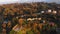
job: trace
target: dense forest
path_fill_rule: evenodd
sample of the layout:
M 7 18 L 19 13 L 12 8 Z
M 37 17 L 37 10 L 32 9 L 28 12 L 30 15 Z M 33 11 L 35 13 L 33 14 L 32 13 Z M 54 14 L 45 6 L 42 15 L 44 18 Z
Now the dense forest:
M 1 5 L 0 8 L 0 14 L 7 15 L 9 14 L 14 15 L 14 13 L 21 14 L 30 14 L 38 12 L 38 13 L 42 11 L 47 11 L 49 9 L 53 10 L 60 11 L 60 4 L 52 3 L 47 3 L 41 2 L 37 2 L 35 3 L 19 3 L 11 4 Z M 58 11 L 58 13 L 59 13 L 59 12 Z
M 52 25 L 56 24 L 57 25 L 57 28 L 60 28 L 60 4 L 56 4 L 56 3 L 44 3 L 44 2 L 35 2 L 35 3 L 13 3 L 13 4 L 4 4 L 4 5 L 0 5 L 0 26 L 1 28 L 0 28 L 0 34 L 1 32 L 3 33 L 3 32 L 6 33 L 6 28 L 8 24 L 7 33 L 10 32 L 12 29 L 18 23 L 17 21 L 21 16 L 24 20 L 26 20 L 26 22 L 29 22 L 28 26 L 30 24 L 30 21 L 27 21 L 27 19 L 31 18 L 30 19 L 32 19 L 35 18 L 35 20 L 34 21 L 36 21 L 34 24 L 36 25 L 38 23 L 38 24 L 44 23 L 43 21 L 46 21 L 46 24 L 49 23 L 47 26 L 52 22 Z M 55 25 L 54 28 L 55 28 Z M 11 28 L 11 29 L 8 29 Z M 10 24 L 10 23 L 12 23 Z M 10 26 L 12 26 L 10 27 Z M 4 31 L 2 32 L 2 31 Z M 40 19 L 39 19 L 40 18 Z M 25 22 L 25 21 L 24 21 Z M 4 30 L 5 29 L 5 30 Z M 9 30 L 10 30 L 10 31 Z M 43 31 L 44 31 L 44 30 Z M 44 34 L 45 34 L 45 33 Z M 48 34 L 49 34 L 49 33 Z

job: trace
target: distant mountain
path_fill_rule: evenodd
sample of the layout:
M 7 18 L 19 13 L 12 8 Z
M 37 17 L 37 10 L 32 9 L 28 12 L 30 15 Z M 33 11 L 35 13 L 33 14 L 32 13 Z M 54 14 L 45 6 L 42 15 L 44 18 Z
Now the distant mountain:
M 50 3 L 54 2 L 58 4 L 60 4 L 60 0 L 0 0 L 0 4 L 6 4 L 17 3 L 27 3 L 38 2 L 45 2 Z
M 60 4 L 60 0 L 46 0 L 45 2 L 51 3 L 54 2 L 58 4 Z

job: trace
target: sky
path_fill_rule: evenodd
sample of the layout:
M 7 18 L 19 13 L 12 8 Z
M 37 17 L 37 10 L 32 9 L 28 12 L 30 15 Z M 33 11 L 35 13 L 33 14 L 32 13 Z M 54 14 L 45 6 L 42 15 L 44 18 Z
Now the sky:
M 20 3 L 31 2 L 53 2 L 60 3 L 60 0 L 0 0 L 0 4 L 5 4 L 16 3 Z

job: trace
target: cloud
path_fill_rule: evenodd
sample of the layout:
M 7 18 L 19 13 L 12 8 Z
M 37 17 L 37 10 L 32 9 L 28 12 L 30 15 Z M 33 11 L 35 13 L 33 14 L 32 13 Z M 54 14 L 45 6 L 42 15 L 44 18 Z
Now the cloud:
M 0 4 L 2 4 L 13 3 L 20 1 L 18 0 L 0 0 Z

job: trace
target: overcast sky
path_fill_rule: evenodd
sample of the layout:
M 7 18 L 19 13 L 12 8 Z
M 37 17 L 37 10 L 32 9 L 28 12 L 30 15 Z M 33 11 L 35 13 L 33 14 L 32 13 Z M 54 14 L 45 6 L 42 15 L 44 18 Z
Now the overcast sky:
M 60 0 L 0 0 L 0 4 L 4 4 L 11 3 L 18 3 L 16 2 L 20 3 L 29 2 L 53 2 L 60 3 Z

